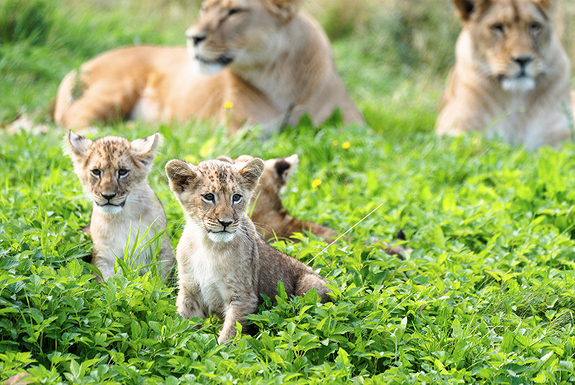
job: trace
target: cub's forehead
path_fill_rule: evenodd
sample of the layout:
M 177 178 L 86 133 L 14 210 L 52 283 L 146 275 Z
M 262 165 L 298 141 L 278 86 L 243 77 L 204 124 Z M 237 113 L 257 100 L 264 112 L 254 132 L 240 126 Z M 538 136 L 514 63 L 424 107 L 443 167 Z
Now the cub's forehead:
M 238 173 L 230 163 L 218 160 L 208 160 L 210 161 L 205 161 L 198 164 L 197 169 L 201 174 L 203 178 L 203 184 L 210 187 L 220 189 L 228 189 L 236 184 Z
M 131 144 L 127 139 L 118 137 L 104 137 L 94 141 L 90 147 L 89 154 L 90 160 L 91 162 L 106 163 L 115 163 L 131 159 Z
M 205 11 L 215 8 L 221 8 L 242 7 L 246 7 L 255 0 L 205 0 L 202 4 L 202 9 Z

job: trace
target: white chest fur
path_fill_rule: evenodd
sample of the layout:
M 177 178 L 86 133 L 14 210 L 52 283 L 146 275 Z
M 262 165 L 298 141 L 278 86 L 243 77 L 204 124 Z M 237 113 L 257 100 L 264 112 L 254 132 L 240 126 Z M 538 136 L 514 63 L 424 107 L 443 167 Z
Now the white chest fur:
M 214 314 L 220 314 L 224 313 L 232 298 L 232 292 L 229 285 L 228 279 L 233 273 L 233 266 L 230 266 L 229 259 L 230 248 L 226 247 L 214 247 L 205 243 L 198 237 L 192 236 L 193 242 L 180 243 L 177 254 L 180 282 L 187 286 L 189 291 L 194 292 L 196 296 L 196 300 L 205 313 Z

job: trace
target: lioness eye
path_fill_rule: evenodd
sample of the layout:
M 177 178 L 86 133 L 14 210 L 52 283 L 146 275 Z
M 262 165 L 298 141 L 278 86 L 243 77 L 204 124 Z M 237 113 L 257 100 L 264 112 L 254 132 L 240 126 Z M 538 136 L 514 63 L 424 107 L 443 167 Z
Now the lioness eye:
M 233 14 L 241 13 L 243 10 L 239 8 L 233 8 L 228 11 L 228 16 L 235 15 Z
M 120 176 L 124 176 L 128 174 L 129 172 L 129 170 L 125 169 L 120 169 L 118 172 L 118 173 Z
M 214 194 L 210 193 L 209 193 L 205 195 L 203 195 L 203 199 L 208 202 L 215 202 L 215 198 Z
M 539 32 L 542 28 L 542 26 L 541 24 L 537 22 L 532 22 L 529 27 L 531 31 L 531 32 L 535 33 Z
M 241 199 L 243 197 L 239 194 L 234 194 L 232 198 L 234 203 L 238 203 Z
M 504 25 L 501 23 L 495 23 L 497 24 L 493 24 L 491 27 L 492 30 L 497 33 L 504 33 L 505 29 Z
M 96 177 L 99 177 L 101 175 L 101 171 L 98 169 L 95 169 L 91 170 L 92 175 Z

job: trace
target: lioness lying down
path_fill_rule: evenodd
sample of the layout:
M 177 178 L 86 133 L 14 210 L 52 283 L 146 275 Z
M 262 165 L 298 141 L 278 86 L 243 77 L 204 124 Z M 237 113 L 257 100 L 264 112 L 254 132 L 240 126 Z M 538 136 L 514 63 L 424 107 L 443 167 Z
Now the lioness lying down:
M 463 29 L 456 44 L 456 62 L 443 98 L 436 128 L 438 134 L 456 135 L 468 131 L 483 131 L 490 136 L 498 135 L 512 143 L 523 144 L 530 150 L 547 144 L 553 146 L 570 137 L 569 123 L 571 118 L 568 110 L 571 105 L 569 80 L 570 74 L 570 64 L 565 52 L 554 34 L 550 14 L 553 0 L 453 0 L 463 21 Z
M 299 10 L 302 0 L 204 0 L 198 23 L 187 30 L 188 48 L 143 46 L 123 48 L 106 52 L 83 64 L 78 71 L 70 71 L 59 86 L 54 115 L 56 123 L 68 128 L 84 128 L 99 122 L 131 118 L 138 118 L 148 122 L 185 121 L 191 118 L 215 117 L 233 132 L 243 125 L 263 124 L 265 133 L 270 133 L 285 124 L 295 125 L 304 113 L 309 114 L 314 124 L 321 124 L 339 107 L 346 123 L 355 122 L 364 123 L 361 115 L 349 97 L 333 63 L 329 40 L 317 22 Z

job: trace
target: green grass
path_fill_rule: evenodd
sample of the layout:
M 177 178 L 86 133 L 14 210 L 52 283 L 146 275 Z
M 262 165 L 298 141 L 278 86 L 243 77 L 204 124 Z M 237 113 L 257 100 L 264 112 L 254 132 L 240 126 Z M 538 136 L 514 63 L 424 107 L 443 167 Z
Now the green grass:
M 431 133 L 444 75 L 442 64 L 416 66 L 412 60 L 425 60 L 424 51 L 396 67 L 393 41 L 373 53 L 369 48 L 369 33 L 345 30 L 333 44 L 339 70 L 372 129 L 341 125 L 336 118 L 315 130 L 304 123 L 261 142 L 256 132 L 227 136 L 223 128 L 204 121 L 169 127 L 126 124 L 101 129 L 94 136 L 114 134 L 134 139 L 160 131 L 165 137 L 149 179 L 168 213 L 168 237 L 175 247 L 184 225 L 182 213 L 168 186 L 163 168 L 173 158 L 203 160 L 225 154 L 233 157 L 244 153 L 269 158 L 300 154 L 300 166 L 283 195 L 284 205 L 298 218 L 312 220 L 344 232 L 379 205 L 384 205 L 350 232 L 353 241 L 336 243 L 320 255 L 326 243 L 305 237 L 300 244 L 280 242 L 275 246 L 312 266 L 332 282 L 337 302 L 319 307 L 314 295 L 264 305 L 250 318 L 259 331 L 253 336 L 238 336 L 230 346 L 217 346 L 218 319 L 184 320 L 175 314 L 176 287 L 165 286 L 154 272 L 141 276 L 127 266 L 104 286 L 91 279 L 89 262 L 92 242 L 80 229 L 88 223 L 91 205 L 62 150 L 63 130 L 54 127 L 44 136 L 0 134 L 0 374 L 0 381 L 25 370 L 43 384 L 324 383 L 365 383 L 372 384 L 436 383 L 569 384 L 575 382 L 575 273 L 575 192 L 575 145 L 530 152 L 476 136 L 453 139 L 437 138 Z M 10 120 L 20 111 L 27 111 L 43 122 L 60 79 L 67 71 L 98 52 L 137 40 L 176 45 L 187 21 L 179 11 L 186 4 L 166 1 L 148 24 L 140 22 L 151 5 L 144 1 L 141 10 L 128 1 L 115 6 L 103 0 L 79 6 L 71 2 L 47 3 L 51 11 L 47 34 L 4 35 L 0 50 L 0 95 L 0 120 Z M 373 240 L 388 241 L 402 228 L 413 251 L 404 261 L 384 254 Z M 133 22 L 123 28 L 121 20 L 129 14 Z M 396 26 L 393 21 L 385 31 L 392 36 Z M 323 181 L 319 187 L 311 188 L 314 179 Z

